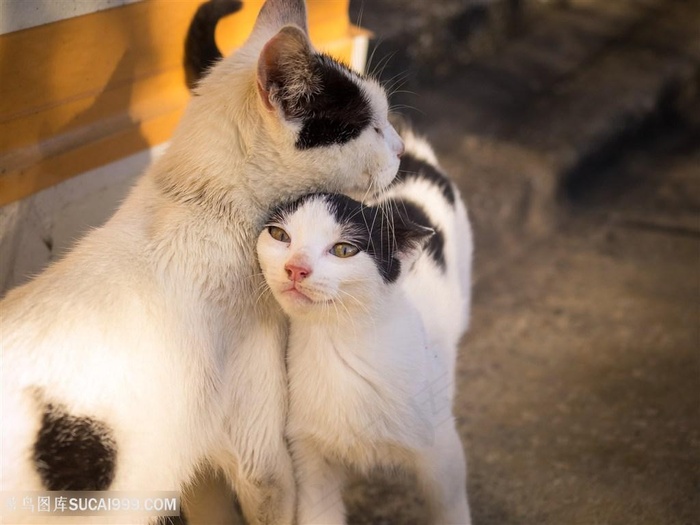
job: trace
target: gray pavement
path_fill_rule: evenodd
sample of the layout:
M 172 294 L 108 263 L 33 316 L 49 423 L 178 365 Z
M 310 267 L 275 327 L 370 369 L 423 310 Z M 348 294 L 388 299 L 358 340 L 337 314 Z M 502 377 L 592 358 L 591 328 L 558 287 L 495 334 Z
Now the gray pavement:
M 383 72 L 386 79 L 407 70 L 406 92 L 394 96 L 433 142 L 443 164 L 459 183 L 470 209 L 477 242 L 472 326 L 460 349 L 455 410 L 469 462 L 469 494 L 475 525 L 695 524 L 700 522 L 700 104 L 700 3 L 694 1 L 570 2 L 567 9 L 539 2 L 523 2 L 522 23 L 497 44 L 480 53 L 445 52 L 444 42 L 469 45 L 468 35 L 455 32 L 417 51 L 405 43 L 435 29 L 436 16 L 421 12 L 421 3 L 408 1 L 406 29 L 384 22 L 398 3 L 392 0 L 364 4 L 363 21 L 383 42 L 376 53 L 396 53 Z M 429 521 L 413 480 L 379 475 L 357 480 L 346 494 L 352 524 L 423 524 Z M 444 2 L 440 22 L 468 20 L 469 2 Z

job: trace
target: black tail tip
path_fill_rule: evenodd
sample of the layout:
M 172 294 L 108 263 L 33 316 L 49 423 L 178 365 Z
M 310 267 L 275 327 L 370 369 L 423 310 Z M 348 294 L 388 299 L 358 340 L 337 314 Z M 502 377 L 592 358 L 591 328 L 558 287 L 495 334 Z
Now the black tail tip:
M 217 23 L 220 19 L 241 9 L 244 4 L 239 0 L 209 0 L 199 6 L 189 26 L 185 41 L 184 66 L 187 86 L 191 91 L 199 81 L 217 61 L 221 59 L 222 55 L 215 41 L 215 31 Z

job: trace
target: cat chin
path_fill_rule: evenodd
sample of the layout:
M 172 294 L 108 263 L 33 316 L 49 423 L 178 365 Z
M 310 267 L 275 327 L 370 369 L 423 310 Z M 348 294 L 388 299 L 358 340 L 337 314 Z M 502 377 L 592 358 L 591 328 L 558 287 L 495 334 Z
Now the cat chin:
M 379 196 L 377 194 L 388 188 L 388 187 L 394 180 L 398 172 L 399 166 L 399 160 L 397 158 L 395 163 L 385 169 L 380 171 L 373 176 L 370 177 L 371 183 L 371 187 L 374 191 L 373 197 Z
M 286 313 L 291 316 L 299 316 L 310 310 L 315 305 L 315 301 L 311 298 L 303 293 L 295 289 L 290 289 L 281 291 L 277 295 L 277 299 L 285 312 Z
M 285 312 L 291 316 L 302 316 L 314 311 L 317 307 L 331 304 L 333 301 L 329 299 L 316 299 L 299 290 L 293 288 L 281 291 L 277 295 L 277 299 Z
M 398 170 L 398 163 L 396 169 L 390 168 L 381 172 L 380 174 L 371 175 L 366 173 L 362 176 L 366 179 L 362 185 L 357 185 L 353 188 L 346 189 L 342 193 L 360 202 L 378 198 L 382 193 L 393 182 Z
M 294 304 L 298 304 L 305 305 L 312 304 L 316 302 L 307 295 L 295 288 L 291 288 L 281 292 L 284 298 L 288 301 L 290 301 Z

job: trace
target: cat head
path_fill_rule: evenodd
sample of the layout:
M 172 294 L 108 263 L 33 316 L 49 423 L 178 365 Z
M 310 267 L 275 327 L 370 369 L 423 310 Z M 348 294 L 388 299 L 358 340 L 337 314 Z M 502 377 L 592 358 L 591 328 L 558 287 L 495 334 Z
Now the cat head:
M 387 289 L 395 285 L 417 257 L 433 230 L 410 222 L 395 208 L 364 205 L 346 196 L 337 194 L 311 194 L 279 207 L 274 211 L 258 238 L 257 245 L 258 259 L 269 288 L 286 313 L 292 317 L 340 315 L 359 310 L 365 312 L 385 294 Z
M 336 60 L 314 50 L 308 35 L 304 0 L 267 0 L 260 11 L 252 33 L 244 45 L 232 55 L 215 64 L 197 84 L 190 110 L 191 119 L 226 119 L 238 128 L 238 139 L 232 147 L 238 162 L 241 158 L 252 159 L 260 173 L 274 175 L 277 194 L 289 198 L 311 191 L 333 191 L 361 196 L 386 187 L 396 175 L 404 144 L 388 119 L 387 94 L 376 80 L 355 72 Z M 202 138 L 202 143 L 212 148 L 227 135 L 221 133 L 215 138 Z M 260 180 L 258 190 L 264 191 L 268 180 Z M 280 181 L 278 171 L 291 174 Z M 198 137 L 188 136 L 190 144 Z

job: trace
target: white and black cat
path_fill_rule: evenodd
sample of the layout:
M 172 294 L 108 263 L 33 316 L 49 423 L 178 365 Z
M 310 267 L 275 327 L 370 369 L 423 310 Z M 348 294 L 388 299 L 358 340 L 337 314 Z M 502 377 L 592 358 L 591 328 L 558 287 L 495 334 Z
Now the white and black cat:
M 249 524 L 292 523 L 295 495 L 292 467 L 284 436 L 287 401 L 287 380 L 284 360 L 288 323 L 273 298 L 257 300 L 262 283 L 255 255 L 255 241 L 273 203 L 314 191 L 332 191 L 363 195 L 386 187 L 396 175 L 403 143 L 387 119 L 387 98 L 379 84 L 314 51 L 307 36 L 305 7 L 302 0 L 267 0 L 249 38 L 240 50 L 215 65 L 199 83 L 165 154 L 151 166 L 113 217 L 80 241 L 68 255 L 26 285 L 10 292 L 1 304 L 2 460 L 0 490 L 180 490 L 203 465 L 221 469 L 235 488 Z
M 375 206 L 367 206 L 340 194 L 311 194 L 276 209 L 258 239 L 257 252 L 269 288 L 291 320 L 288 362 L 290 389 L 290 409 L 288 430 L 298 482 L 298 524 L 345 524 L 341 490 L 347 468 L 366 471 L 375 466 L 400 466 L 414 469 L 423 485 L 437 523 L 468 524 L 470 519 L 466 494 L 465 458 L 452 413 L 457 342 L 468 326 L 472 238 L 466 211 L 455 185 L 441 171 L 429 146 L 406 130 L 406 150 L 399 179 Z

